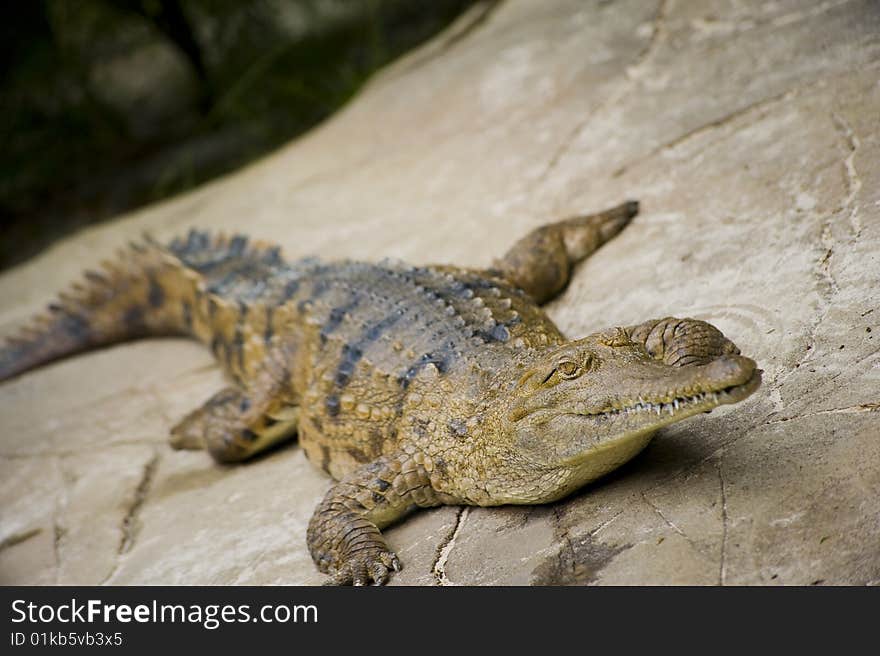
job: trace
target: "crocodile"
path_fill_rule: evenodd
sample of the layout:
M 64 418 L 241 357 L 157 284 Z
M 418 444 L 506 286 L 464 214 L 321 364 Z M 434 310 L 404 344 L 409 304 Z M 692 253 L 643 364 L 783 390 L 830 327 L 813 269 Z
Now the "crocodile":
M 762 371 L 713 325 L 697 319 L 668 317 L 610 329 L 575 340 L 566 339 L 541 307 L 565 290 L 574 267 L 617 234 L 638 214 L 638 202 L 631 201 L 595 214 L 584 214 L 536 228 L 485 269 L 445 266 L 411 266 L 391 259 L 375 263 L 306 259 L 288 263 L 276 245 L 194 230 L 164 246 L 146 235 L 73 286 L 0 348 L 0 380 L 5 380 L 49 362 L 88 349 L 143 336 L 187 335 L 209 345 L 231 382 L 170 430 L 174 448 L 204 448 L 221 463 L 241 462 L 285 439 L 296 437 L 309 460 L 337 481 L 318 505 L 307 528 L 307 545 L 318 568 L 338 584 L 384 584 L 401 565 L 380 531 L 415 509 L 446 505 L 550 504 L 634 458 L 663 426 L 744 399 L 760 386 Z

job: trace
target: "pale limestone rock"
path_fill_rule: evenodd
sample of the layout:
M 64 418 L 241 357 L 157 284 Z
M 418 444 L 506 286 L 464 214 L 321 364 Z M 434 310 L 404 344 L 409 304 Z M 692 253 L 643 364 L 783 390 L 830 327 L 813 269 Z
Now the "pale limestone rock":
M 473 12 L 431 43 L 380 73 L 360 96 L 331 120 L 272 156 L 201 189 L 75 236 L 0 278 L 0 327 L 9 332 L 87 267 L 145 229 L 164 239 L 196 226 L 246 232 L 284 245 L 287 254 L 485 265 L 533 226 L 572 212 L 603 208 L 633 197 L 642 201 L 642 213 L 626 231 L 584 265 L 549 313 L 571 337 L 671 313 L 715 322 L 766 370 L 764 386 L 749 400 L 667 429 L 636 460 L 564 502 L 550 507 L 426 511 L 386 532 L 405 565 L 395 584 L 456 583 L 880 584 L 880 311 L 877 307 L 880 242 L 880 9 L 872 0 L 749 2 L 539 2 L 508 0 L 486 15 Z M 305 528 L 313 507 L 330 483 L 293 444 L 243 467 L 216 467 L 205 454 L 173 452 L 164 443 L 171 424 L 223 384 L 207 353 L 184 341 L 154 340 L 81 356 L 0 386 L 0 583 L 317 583 L 322 581 L 305 550 Z

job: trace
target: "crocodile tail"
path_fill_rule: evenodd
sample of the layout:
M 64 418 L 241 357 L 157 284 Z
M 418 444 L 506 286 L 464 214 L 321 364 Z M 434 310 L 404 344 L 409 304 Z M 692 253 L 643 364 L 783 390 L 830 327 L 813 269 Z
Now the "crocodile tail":
M 86 272 L 84 279 L 74 285 L 0 348 L 0 381 L 64 357 L 102 346 L 148 336 L 191 336 L 213 346 L 218 343 L 218 335 L 233 326 L 245 308 L 243 300 L 220 293 L 237 279 L 240 292 L 246 272 L 254 275 L 247 284 L 255 286 L 254 278 L 268 277 L 281 262 L 276 248 L 243 246 L 243 237 L 212 236 L 192 230 L 188 238 L 174 241 L 166 248 L 148 237 L 121 250 L 113 260 L 103 262 L 99 270 Z
M 187 276 L 183 266 L 148 238 L 144 242 L 131 244 L 119 252 L 116 258 L 101 263 L 100 269 L 86 272 L 84 279 L 74 284 L 43 312 L 35 317 L 16 335 L 7 339 L 0 352 L 0 380 L 4 380 L 49 362 L 100 346 L 151 335 L 178 335 L 187 333 L 179 303 L 174 303 L 174 291 Z

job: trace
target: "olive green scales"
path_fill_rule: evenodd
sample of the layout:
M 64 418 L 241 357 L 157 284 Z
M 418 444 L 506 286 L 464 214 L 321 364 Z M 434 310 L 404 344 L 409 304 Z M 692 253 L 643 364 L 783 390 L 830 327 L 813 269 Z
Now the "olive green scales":
M 296 436 L 309 459 L 338 481 L 315 510 L 306 539 L 317 566 L 340 583 L 383 583 L 400 564 L 379 530 L 415 508 L 448 504 L 493 505 L 551 503 L 621 465 L 644 448 L 657 428 L 747 397 L 760 385 L 761 371 L 712 325 L 693 319 L 666 318 L 612 330 L 568 341 L 539 307 L 565 289 L 572 267 L 620 231 L 638 211 L 631 202 L 595 215 L 580 216 L 539 228 L 520 240 L 488 271 L 444 266 L 414 267 L 395 261 L 326 263 L 310 259 L 286 264 L 275 246 L 195 231 L 165 247 L 147 239 L 91 273 L 0 350 L 0 381 L 61 357 L 103 345 L 148 335 L 191 335 L 209 345 L 233 382 L 172 428 L 171 444 L 178 448 L 206 448 L 219 462 L 239 462 L 283 439 Z

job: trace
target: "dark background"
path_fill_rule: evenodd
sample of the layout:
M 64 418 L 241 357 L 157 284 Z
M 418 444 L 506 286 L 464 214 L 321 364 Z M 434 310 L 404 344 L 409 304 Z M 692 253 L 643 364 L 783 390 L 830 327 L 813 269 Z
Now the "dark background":
M 74 229 L 180 192 L 251 161 L 315 125 L 348 101 L 378 68 L 435 34 L 475 2 L 468 0 L 3 0 L 0 19 L 0 93 L 2 148 L 0 168 L 0 269 L 16 264 Z

